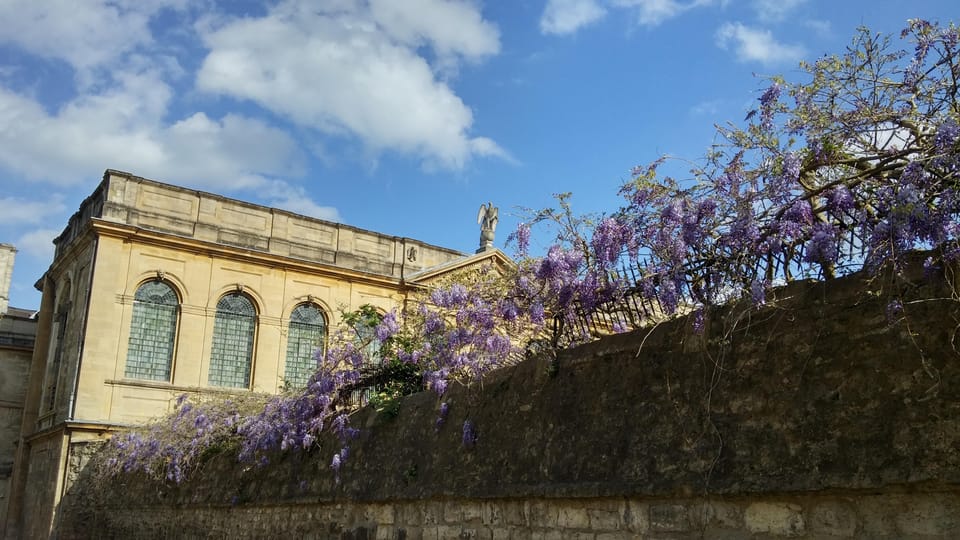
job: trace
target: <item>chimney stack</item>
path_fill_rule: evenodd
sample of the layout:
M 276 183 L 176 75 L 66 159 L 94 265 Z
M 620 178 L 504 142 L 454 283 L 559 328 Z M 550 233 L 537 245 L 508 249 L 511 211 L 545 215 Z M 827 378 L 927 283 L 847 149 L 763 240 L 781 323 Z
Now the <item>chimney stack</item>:
M 15 255 L 17 251 L 12 245 L 3 243 L 0 246 L 0 316 L 7 313 L 9 305 L 9 296 L 13 270 Z

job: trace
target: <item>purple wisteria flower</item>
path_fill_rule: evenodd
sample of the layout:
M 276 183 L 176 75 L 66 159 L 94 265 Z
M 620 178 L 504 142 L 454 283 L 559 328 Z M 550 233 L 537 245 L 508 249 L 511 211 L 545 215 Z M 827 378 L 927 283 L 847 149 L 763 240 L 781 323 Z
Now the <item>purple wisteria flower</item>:
M 817 222 L 813 227 L 810 239 L 806 245 L 805 260 L 822 264 L 831 264 L 836 262 L 838 255 L 838 232 L 833 224 Z
M 951 119 L 942 123 L 937 129 L 934 139 L 934 146 L 938 152 L 944 152 L 955 151 L 957 144 L 960 139 L 960 126 L 955 120 Z
M 676 313 L 680 299 L 679 291 L 675 282 L 670 279 L 665 279 L 661 281 L 657 296 L 666 314 L 672 314 Z
M 435 428 L 438 432 L 444 424 L 449 413 L 449 404 L 446 402 L 442 402 L 440 405 L 439 412 L 435 422 Z
M 926 279 L 931 279 L 935 277 L 940 270 L 940 266 L 936 262 L 932 256 L 925 257 L 923 264 L 923 274 Z
M 334 479 L 336 484 L 340 484 L 340 471 L 342 464 L 341 457 L 338 451 L 332 458 L 330 466 L 334 473 Z
M 400 325 L 394 312 L 390 312 L 385 315 L 375 329 L 375 334 L 377 338 L 381 343 L 385 342 L 396 334 L 400 329 Z
M 792 186 L 799 178 L 801 170 L 802 161 L 800 155 L 796 152 L 784 152 L 782 159 L 782 177 L 787 185 Z
M 847 213 L 854 209 L 855 203 L 853 196 L 848 188 L 844 185 L 840 185 L 828 191 L 826 195 L 829 207 L 834 211 L 836 215 L 842 215 Z
M 442 396 L 445 393 L 448 386 L 448 382 L 449 370 L 445 368 L 443 369 L 426 371 L 424 374 L 424 380 L 427 388 L 432 389 L 438 396 Z
M 701 307 L 694 311 L 691 315 L 691 325 L 693 330 L 695 334 L 700 335 L 704 333 L 705 324 L 705 320 L 704 309 Z
M 750 291 L 752 300 L 755 306 L 759 307 L 766 303 L 766 291 L 769 285 L 769 284 L 761 280 L 754 280 L 751 284 Z
M 342 443 L 348 440 L 356 438 L 359 434 L 359 430 L 350 427 L 348 414 L 343 413 L 336 416 L 333 420 L 332 429 Z
M 760 96 L 760 128 L 767 132 L 773 128 L 773 118 L 776 111 L 776 105 L 779 99 L 782 89 L 780 83 L 774 83 Z
M 542 303 L 538 302 L 533 302 L 529 308 L 531 321 L 537 325 L 542 325 L 545 321 L 545 309 Z
M 529 224 L 522 222 L 519 223 L 515 232 L 515 235 L 517 243 L 517 253 L 519 257 L 523 257 L 527 256 L 529 248 L 531 230 Z
M 594 231 L 591 243 L 595 259 L 604 268 L 609 268 L 617 262 L 624 251 L 632 235 L 629 227 L 615 218 L 605 218 L 599 223 Z
M 447 288 L 442 288 L 434 290 L 431 295 L 431 298 L 436 307 L 454 309 L 462 306 L 468 301 L 468 290 L 463 284 L 456 283 Z
M 506 321 L 515 321 L 520 315 L 520 309 L 514 300 L 509 298 L 506 298 L 501 300 L 498 306 L 498 314 Z
M 903 302 L 899 299 L 895 299 L 890 301 L 886 307 L 886 317 L 889 325 L 895 325 L 902 317 L 904 309 Z
M 470 449 L 474 447 L 478 438 L 474 424 L 471 420 L 465 420 L 463 424 L 462 433 L 462 444 L 464 448 Z

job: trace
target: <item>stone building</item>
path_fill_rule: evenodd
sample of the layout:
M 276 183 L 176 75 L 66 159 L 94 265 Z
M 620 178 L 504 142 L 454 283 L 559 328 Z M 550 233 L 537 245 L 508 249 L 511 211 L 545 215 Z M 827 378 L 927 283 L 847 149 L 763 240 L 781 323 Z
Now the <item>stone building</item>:
M 97 189 L 85 200 L 55 241 L 55 258 L 37 285 L 43 294 L 11 487 L 5 537 L 45 538 L 55 521 L 58 501 L 84 457 L 84 447 L 117 429 L 170 412 L 177 395 L 216 392 L 277 392 L 287 383 L 303 382 L 314 364 L 313 352 L 324 343 L 328 328 L 338 323 L 340 310 L 370 304 L 384 311 L 403 305 L 409 294 L 442 274 L 487 261 L 510 264 L 501 252 L 492 248 L 470 255 L 407 238 L 386 235 L 145 179 L 109 169 Z
M 37 325 L 34 312 L 9 306 L 9 291 L 16 249 L 8 244 L 0 244 L 0 523 L 4 523 L 9 498 L 11 477 L 16 449 L 20 433 L 20 421 L 23 409 L 25 392 Z

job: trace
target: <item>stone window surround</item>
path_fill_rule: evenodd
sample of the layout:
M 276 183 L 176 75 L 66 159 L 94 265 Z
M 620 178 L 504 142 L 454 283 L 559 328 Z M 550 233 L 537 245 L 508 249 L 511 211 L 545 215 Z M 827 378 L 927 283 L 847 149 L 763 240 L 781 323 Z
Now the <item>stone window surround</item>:
M 238 285 L 235 290 L 225 293 L 218 301 L 215 315 L 208 371 L 207 382 L 208 386 L 232 388 L 250 388 L 253 382 L 253 378 L 260 309 L 252 296 L 246 293 L 242 285 Z
M 131 318 L 130 331 L 124 375 L 127 379 L 141 380 L 164 381 L 168 382 L 172 380 L 175 360 L 179 326 L 180 310 L 182 295 L 174 283 L 166 279 L 162 272 L 158 272 L 158 277 L 142 282 L 137 288 L 134 296 L 133 311 Z M 131 376 L 130 351 L 130 346 L 134 340 L 134 329 L 138 321 L 137 316 L 143 312 L 137 310 L 138 303 L 145 306 L 150 305 L 176 306 L 173 315 L 173 327 L 170 331 L 170 342 L 165 377 L 140 377 L 135 373 Z M 153 284 L 160 284 L 166 287 L 173 296 L 174 303 L 163 302 L 159 304 L 138 300 L 136 297 L 145 291 L 145 287 L 151 287 Z
M 292 362 L 296 362 L 301 344 L 299 338 L 301 332 L 309 331 L 311 327 L 318 327 L 319 337 L 319 347 L 325 350 L 329 324 L 329 318 L 324 308 L 319 303 L 309 300 L 296 304 L 291 311 L 287 319 L 288 329 L 286 334 L 287 342 L 285 349 L 286 353 L 284 360 L 284 378 L 285 382 L 297 385 L 302 385 L 306 382 L 293 371 L 304 366 L 294 366 Z M 307 320 L 303 308 L 312 308 L 316 313 L 318 319 Z M 293 345 L 297 347 L 296 351 L 290 350 Z

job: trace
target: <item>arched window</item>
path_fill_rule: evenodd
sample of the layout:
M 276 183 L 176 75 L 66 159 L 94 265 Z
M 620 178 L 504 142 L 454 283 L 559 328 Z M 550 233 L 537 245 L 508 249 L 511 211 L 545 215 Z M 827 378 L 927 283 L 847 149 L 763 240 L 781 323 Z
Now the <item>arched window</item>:
M 362 350 L 366 366 L 377 366 L 382 364 L 381 341 L 377 338 L 376 329 L 385 316 L 376 308 L 369 304 L 364 304 L 356 311 L 346 315 L 345 322 L 352 327 L 355 333 L 355 342 L 357 347 Z M 368 403 L 373 396 L 383 388 L 380 384 L 375 386 L 354 390 L 351 394 L 351 400 L 354 404 L 363 405 Z
M 377 337 L 376 330 L 376 325 L 356 325 L 354 329 L 357 335 L 357 345 L 363 350 L 366 361 L 368 365 L 377 365 L 382 364 L 381 343 Z
M 250 299 L 239 293 L 231 293 L 221 298 L 217 305 L 214 327 L 208 383 L 213 386 L 249 388 L 257 316 L 254 306 Z
M 163 281 L 149 281 L 140 286 L 135 293 L 125 372 L 126 378 L 166 381 L 170 380 L 179 308 L 179 300 L 175 291 Z
M 326 320 L 322 311 L 318 306 L 311 304 L 300 304 L 291 313 L 289 325 L 284 382 L 295 388 L 303 388 L 316 367 L 315 354 L 324 347 L 326 335 Z

